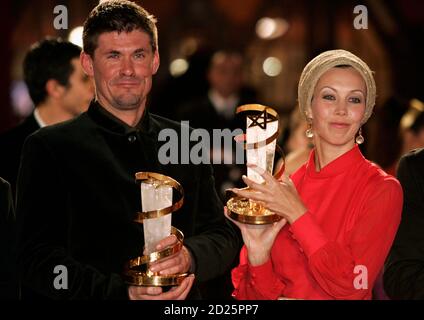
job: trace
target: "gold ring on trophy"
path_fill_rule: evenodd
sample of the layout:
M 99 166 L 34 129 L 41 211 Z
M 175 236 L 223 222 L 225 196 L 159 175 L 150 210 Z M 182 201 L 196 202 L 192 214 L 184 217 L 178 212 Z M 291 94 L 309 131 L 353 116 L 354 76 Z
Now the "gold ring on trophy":
M 176 203 L 171 206 L 158 210 L 149 211 L 143 212 L 137 212 L 136 215 L 135 221 L 139 223 L 143 223 L 143 220 L 148 219 L 161 217 L 174 212 L 181 208 L 183 204 L 184 200 L 184 191 L 181 185 L 175 180 L 170 177 L 158 173 L 148 172 L 137 172 L 136 175 L 136 181 L 145 181 L 151 179 L 158 181 L 163 185 L 168 185 L 172 187 L 177 190 L 180 194 L 180 199 Z
M 171 227 L 171 234 L 175 235 L 177 239 L 177 243 L 162 250 L 150 253 L 146 255 L 140 256 L 130 260 L 128 263 L 129 268 L 137 267 L 143 264 L 151 263 L 152 262 L 165 258 L 174 254 L 181 250 L 184 237 L 183 233 L 175 227 Z

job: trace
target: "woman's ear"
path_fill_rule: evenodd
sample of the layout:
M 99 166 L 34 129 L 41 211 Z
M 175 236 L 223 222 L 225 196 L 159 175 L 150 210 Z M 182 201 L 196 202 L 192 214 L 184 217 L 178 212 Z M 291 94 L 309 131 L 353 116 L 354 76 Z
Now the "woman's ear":
M 305 115 L 308 121 L 313 119 L 312 112 L 310 108 L 309 108 L 305 111 Z

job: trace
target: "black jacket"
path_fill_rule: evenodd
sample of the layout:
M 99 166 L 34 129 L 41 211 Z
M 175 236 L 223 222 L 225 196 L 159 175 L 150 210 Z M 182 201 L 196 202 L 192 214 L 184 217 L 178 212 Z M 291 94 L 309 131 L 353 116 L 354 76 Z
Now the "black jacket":
M 16 183 L 20 161 L 21 153 L 24 142 L 26 138 L 40 128 L 33 114 L 29 115 L 23 122 L 14 128 L 0 135 L 0 148 L 1 152 L 0 161 L 0 176 L 11 184 L 13 197 L 15 195 L 16 187 Z
M 131 128 L 109 113 L 94 101 L 88 111 L 77 118 L 64 123 L 44 128 L 29 137 L 24 146 L 18 181 L 17 211 L 19 259 L 24 285 L 50 298 L 107 299 L 127 299 L 127 288 L 120 275 L 126 260 L 141 254 L 143 250 L 143 240 L 142 227 L 133 222 L 134 215 L 141 207 L 140 190 L 135 181 L 135 173 L 141 171 L 152 171 L 168 175 L 180 182 L 185 190 L 185 202 L 182 208 L 173 214 L 172 225 L 183 231 L 186 245 L 194 256 L 196 268 L 195 274 L 198 281 L 208 280 L 225 272 L 239 252 L 241 240 L 236 228 L 225 220 L 222 206 L 215 191 L 210 165 L 161 165 L 158 160 L 158 134 L 161 129 L 170 128 L 180 133 L 180 124 L 146 112 L 139 124 L 135 128 Z M 56 290 L 53 285 L 56 275 L 53 268 L 58 265 L 66 266 L 68 273 L 68 290 Z
M 18 291 L 16 267 L 15 244 L 15 217 L 12 198 L 10 185 L 0 177 L 0 300 L 5 299 L 18 299 Z
M 401 159 L 398 171 L 398 178 L 403 188 L 404 194 L 404 202 L 401 223 L 393 245 L 385 265 L 384 280 L 385 291 L 391 299 L 424 299 L 424 149 L 412 151 Z

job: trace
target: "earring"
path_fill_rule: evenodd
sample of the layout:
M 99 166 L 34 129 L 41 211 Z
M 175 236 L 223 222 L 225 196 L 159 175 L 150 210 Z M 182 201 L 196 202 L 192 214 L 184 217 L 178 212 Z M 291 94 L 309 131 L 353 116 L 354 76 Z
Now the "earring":
M 305 133 L 306 137 L 308 138 L 312 138 L 314 135 L 312 128 L 312 122 L 308 122 L 308 128 Z
M 364 141 L 364 137 L 362 135 L 362 129 L 361 126 L 358 132 L 358 135 L 356 136 L 355 141 L 357 144 L 362 144 Z

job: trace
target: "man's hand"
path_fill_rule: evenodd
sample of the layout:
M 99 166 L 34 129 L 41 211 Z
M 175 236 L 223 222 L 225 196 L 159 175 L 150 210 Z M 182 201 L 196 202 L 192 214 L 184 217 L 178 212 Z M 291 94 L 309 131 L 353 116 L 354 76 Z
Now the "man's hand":
M 190 275 L 185 279 L 183 281 L 179 286 L 171 288 L 168 292 L 163 293 L 161 287 L 151 287 L 135 286 L 131 286 L 128 288 L 128 292 L 130 300 L 184 300 L 187 296 L 193 284 L 194 280 L 194 275 Z
M 179 286 L 171 288 L 169 291 L 164 293 L 161 287 L 154 287 L 132 286 L 128 287 L 129 298 L 132 300 L 182 300 L 186 298 L 194 282 L 194 275 L 190 275 L 185 279 L 183 281 Z M 153 262 L 149 265 L 149 269 L 153 272 L 158 273 L 161 275 L 168 275 L 188 272 L 190 268 L 192 259 L 190 254 L 187 248 L 183 246 L 180 251 L 166 258 Z M 156 247 L 156 250 L 161 250 L 168 246 L 176 244 L 177 239 L 173 234 L 160 241 Z
M 175 254 L 163 259 L 154 262 L 150 264 L 149 269 L 153 272 L 159 272 L 160 275 L 167 275 L 188 272 L 191 266 L 191 255 L 187 248 L 184 245 L 181 250 Z M 167 237 L 160 241 L 156 248 L 157 250 L 161 250 L 168 246 L 173 245 L 177 242 L 177 238 L 173 235 Z

